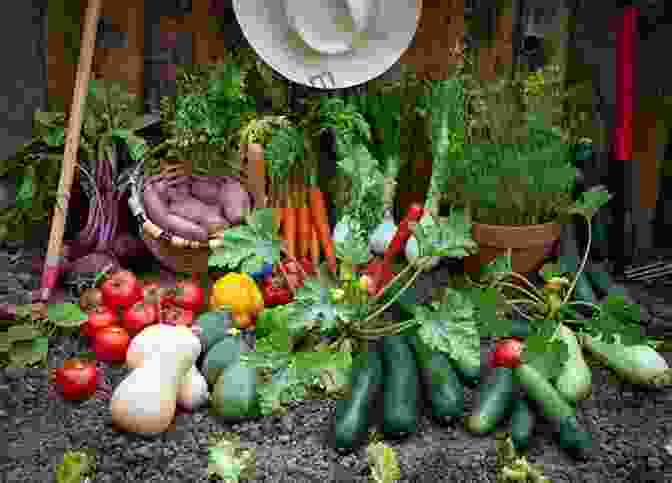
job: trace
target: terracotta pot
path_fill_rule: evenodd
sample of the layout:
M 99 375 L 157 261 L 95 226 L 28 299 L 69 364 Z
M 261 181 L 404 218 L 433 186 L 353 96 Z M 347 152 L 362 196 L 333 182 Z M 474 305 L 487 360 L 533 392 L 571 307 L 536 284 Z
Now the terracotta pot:
M 493 225 L 474 223 L 472 229 L 472 236 L 479 246 L 479 253 L 465 258 L 465 270 L 471 274 L 478 273 L 482 265 L 489 263 L 498 256 L 506 254 L 508 249 L 512 249 L 512 267 L 515 272 L 522 274 L 528 274 L 541 268 L 544 259 L 551 254 L 554 243 L 559 239 L 562 225 L 552 222 L 544 224 L 521 226 Z

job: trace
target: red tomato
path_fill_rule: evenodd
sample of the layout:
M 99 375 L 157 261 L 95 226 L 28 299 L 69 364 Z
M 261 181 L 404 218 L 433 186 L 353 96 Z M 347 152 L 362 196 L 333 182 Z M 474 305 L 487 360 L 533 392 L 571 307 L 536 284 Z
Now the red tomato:
M 166 294 L 167 290 L 161 286 L 158 282 L 150 282 L 143 284 L 142 288 L 143 294 L 143 299 L 145 303 L 154 304 L 161 304 L 165 303 Z
M 520 340 L 513 338 L 508 338 L 497 341 L 495 349 L 491 356 L 490 363 L 490 367 L 499 367 L 516 368 L 522 363 L 521 358 L 523 350 L 523 344 Z
M 195 315 L 193 311 L 174 305 L 169 305 L 162 309 L 162 323 L 172 325 L 191 326 L 194 321 Z
M 116 311 L 103 305 L 92 310 L 88 314 L 88 319 L 82 326 L 82 335 L 89 337 L 94 337 L 97 332 L 103 328 L 104 328 L 118 324 L 118 317 Z
M 198 312 L 203 307 L 205 300 L 205 294 L 203 289 L 195 281 L 189 280 L 181 280 L 177 282 L 175 291 L 169 296 L 170 303 L 191 311 Z
M 126 353 L 130 342 L 130 338 L 128 332 L 124 328 L 116 326 L 112 326 L 99 330 L 94 337 L 94 351 L 98 360 L 109 362 L 123 362 L 126 357 Z
M 77 359 L 70 359 L 65 361 L 62 367 L 54 370 L 52 374 L 52 380 L 57 389 L 66 400 L 82 400 L 92 396 L 96 391 L 98 384 L 98 371 L 94 362 L 84 361 Z
M 143 290 L 138 280 L 132 272 L 124 270 L 115 273 L 106 278 L 101 287 L 103 302 L 107 307 L 114 308 L 120 307 L 123 308 L 129 307 L 139 301 L 143 298 Z
M 136 334 L 149 325 L 151 325 L 157 322 L 157 309 L 155 305 L 144 302 L 138 302 L 126 309 L 123 314 L 123 327 L 127 330 L 129 334 Z

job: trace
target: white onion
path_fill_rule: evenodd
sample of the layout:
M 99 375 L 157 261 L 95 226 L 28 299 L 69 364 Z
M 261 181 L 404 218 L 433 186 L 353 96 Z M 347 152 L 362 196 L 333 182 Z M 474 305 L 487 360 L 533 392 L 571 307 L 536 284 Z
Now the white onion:
M 382 256 L 386 250 L 396 233 L 398 228 L 394 221 L 394 220 L 391 210 L 386 210 L 383 220 L 376 228 L 371 235 L 369 243 L 369 249 L 376 255 Z

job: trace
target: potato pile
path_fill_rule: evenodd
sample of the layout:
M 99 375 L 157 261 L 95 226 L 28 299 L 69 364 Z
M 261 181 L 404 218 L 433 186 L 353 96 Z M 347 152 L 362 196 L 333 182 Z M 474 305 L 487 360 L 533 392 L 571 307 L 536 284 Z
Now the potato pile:
M 158 177 L 147 178 L 143 192 L 143 201 L 147 217 L 160 228 L 188 240 L 204 242 L 230 226 L 240 224 L 253 207 L 251 195 L 238 179 L 226 176 L 214 177 L 190 175 L 170 178 Z

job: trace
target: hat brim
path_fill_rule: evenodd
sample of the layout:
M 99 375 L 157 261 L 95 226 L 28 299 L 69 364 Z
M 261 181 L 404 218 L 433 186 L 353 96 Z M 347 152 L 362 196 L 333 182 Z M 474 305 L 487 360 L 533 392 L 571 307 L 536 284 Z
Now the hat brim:
M 284 0 L 233 0 L 234 10 L 244 35 L 260 57 L 272 68 L 287 79 L 300 84 L 322 89 L 346 88 L 358 85 L 380 76 L 396 63 L 411 43 L 417 29 L 421 8 L 421 0 L 380 0 L 375 18 L 371 19 L 371 30 L 376 33 L 369 35 L 365 44 L 344 54 L 328 55 L 311 55 L 308 59 L 303 50 L 296 48 L 290 40 L 292 32 L 284 11 Z

